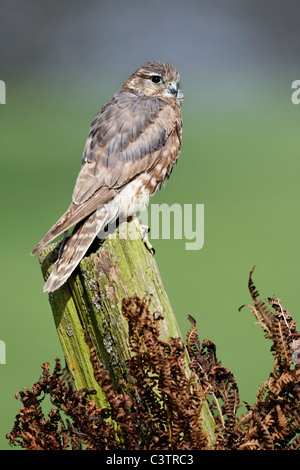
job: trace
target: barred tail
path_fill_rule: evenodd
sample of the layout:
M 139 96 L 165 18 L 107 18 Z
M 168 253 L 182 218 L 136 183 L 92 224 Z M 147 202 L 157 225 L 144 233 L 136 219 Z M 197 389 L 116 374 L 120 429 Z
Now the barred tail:
M 67 230 L 72 227 L 72 223 L 68 223 L 70 218 L 69 216 L 69 212 L 67 211 L 59 220 L 48 232 L 32 251 L 30 254 L 33 255 L 40 251 L 51 242 L 60 235 Z
M 66 244 L 64 248 L 61 256 L 57 261 L 52 272 L 49 277 L 44 286 L 44 292 L 52 292 L 56 290 L 65 283 L 86 253 L 88 249 L 97 235 L 107 224 L 112 222 L 117 216 L 116 212 L 111 210 L 111 202 L 98 209 L 86 220 L 82 224 L 78 229 L 71 237 Z

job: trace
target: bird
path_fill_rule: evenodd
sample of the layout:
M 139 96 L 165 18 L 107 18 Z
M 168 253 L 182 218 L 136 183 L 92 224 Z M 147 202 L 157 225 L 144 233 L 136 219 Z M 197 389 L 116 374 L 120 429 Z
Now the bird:
M 35 255 L 63 233 L 63 238 L 57 260 L 52 271 L 43 288 L 44 292 L 53 292 L 64 284 L 82 259 L 96 237 L 108 225 L 120 218 L 129 219 L 147 207 L 149 200 L 169 177 L 181 151 L 182 137 L 182 122 L 181 107 L 184 97 L 180 87 L 180 75 L 177 67 L 162 61 L 150 61 L 139 67 L 124 83 L 122 87 L 100 110 L 91 124 L 89 133 L 83 152 L 81 166 L 72 195 L 72 202 L 64 213 L 32 251 L 30 255 Z M 73 227 L 73 231 L 67 240 L 67 233 Z

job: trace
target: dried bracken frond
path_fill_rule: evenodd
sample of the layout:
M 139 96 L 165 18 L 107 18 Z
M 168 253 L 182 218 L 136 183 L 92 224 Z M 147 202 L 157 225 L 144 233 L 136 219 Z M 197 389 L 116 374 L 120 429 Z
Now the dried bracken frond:
M 90 450 L 105 449 L 153 449 L 203 449 L 207 447 L 207 438 L 201 427 L 201 412 L 204 396 L 194 371 L 186 376 L 186 352 L 182 339 L 174 338 L 168 343 L 162 341 L 159 336 L 159 323 L 160 315 L 149 313 L 150 301 L 137 298 L 123 300 L 123 312 L 129 324 L 129 345 L 132 355 L 128 365 L 131 374 L 135 382 L 129 395 L 122 393 L 121 387 L 114 389 L 108 374 L 98 360 L 91 342 L 86 334 L 85 338 L 90 350 L 90 357 L 96 380 L 106 395 L 109 407 L 97 408 L 91 397 L 92 391 L 86 390 L 74 391 L 71 384 L 62 372 L 58 360 L 53 374 L 49 373 L 49 364 L 43 364 L 43 377 L 29 390 L 25 389 L 17 394 L 23 404 L 12 430 L 7 436 L 12 445 L 19 445 L 28 449 L 79 449 L 83 447 Z M 50 396 L 52 403 L 56 406 L 46 418 L 42 412 L 41 403 L 46 395 Z
M 267 298 L 269 304 L 274 311 L 268 310 L 264 303 L 258 299 L 259 294 L 252 280 L 253 268 L 250 273 L 249 282 L 249 288 L 254 304 L 250 309 L 255 315 L 263 329 L 266 337 L 272 341 L 271 351 L 274 357 L 274 368 L 269 378 L 258 391 L 256 402 L 252 407 L 248 405 L 247 420 L 244 415 L 240 417 L 233 432 L 234 436 L 233 447 L 240 449 L 249 448 L 255 444 L 257 449 L 278 449 L 295 449 L 299 447 L 300 412 L 300 377 L 299 360 L 295 354 L 300 350 L 296 339 L 300 336 L 296 329 L 296 323 L 290 314 L 282 305 L 280 299 Z
M 90 338 L 85 332 L 85 340 L 90 350 L 90 359 L 96 380 L 106 395 L 108 405 L 98 408 L 93 400 L 93 390 L 82 390 L 74 391 L 66 370 L 62 370 L 58 359 L 52 375 L 48 363 L 43 364 L 43 374 L 31 389 L 24 389 L 15 395 L 23 403 L 12 430 L 7 436 L 11 445 L 18 445 L 26 449 L 45 450 L 87 449 L 92 450 L 145 449 L 158 450 L 183 450 L 206 449 L 208 445 L 207 437 L 201 426 L 201 410 L 206 399 L 216 423 L 216 441 L 212 449 L 233 450 L 296 450 L 300 448 L 300 368 L 300 334 L 296 330 L 296 323 L 290 314 L 275 297 L 267 298 L 270 309 L 259 298 L 259 294 L 252 279 L 253 271 L 251 269 L 248 286 L 254 304 L 248 306 L 265 333 L 265 337 L 272 342 L 271 351 L 274 358 L 274 367 L 268 379 L 259 387 L 254 405 L 246 404 L 247 411 L 238 418 L 237 413 L 240 401 L 237 384 L 230 370 L 218 360 L 215 345 L 208 339 L 200 342 L 195 319 L 189 315 L 191 324 L 186 341 L 186 349 L 182 338 L 171 338 L 168 343 L 161 340 L 159 327 L 162 314 L 150 313 L 150 299 L 136 297 L 123 300 L 123 313 L 128 322 L 130 359 L 127 366 L 134 385 L 128 385 L 126 394 L 121 383 L 115 389 L 108 373 L 98 359 Z M 49 396 L 54 407 L 46 418 L 41 407 L 45 396 Z
M 253 406 L 246 404 L 247 412 L 238 417 L 236 412 L 239 407 L 239 397 L 237 385 L 231 372 L 217 360 L 215 345 L 209 340 L 203 341 L 201 346 L 197 333 L 197 326 L 194 318 L 188 317 L 192 324 L 187 336 L 187 346 L 191 359 L 191 365 L 197 374 L 203 389 L 206 395 L 210 394 L 212 398 L 209 402 L 210 407 L 217 425 L 215 449 L 263 450 L 298 449 L 300 445 L 300 439 L 298 435 L 300 427 L 300 371 L 299 367 L 300 357 L 300 347 L 299 334 L 296 330 L 296 323 L 290 314 L 282 305 L 280 300 L 273 297 L 266 298 L 272 310 L 269 309 L 263 301 L 259 299 L 259 293 L 252 279 L 254 267 L 250 273 L 248 287 L 254 304 L 248 306 L 265 333 L 265 337 L 272 341 L 271 351 L 274 357 L 274 368 L 269 377 L 258 390 L 256 402 Z
M 239 407 L 239 397 L 237 385 L 233 375 L 227 367 L 222 366 L 216 355 L 216 346 L 209 340 L 204 340 L 201 346 L 197 333 L 197 325 L 195 320 L 192 316 L 188 316 L 192 326 L 187 334 L 187 346 L 191 361 L 191 366 L 198 377 L 205 395 L 212 398 L 209 402 L 210 408 L 213 414 L 216 424 L 216 434 L 217 438 L 215 448 L 224 448 L 224 432 L 228 438 L 236 422 L 236 412 Z
M 160 437 L 158 442 L 151 443 L 150 449 L 199 449 L 207 447 L 207 439 L 201 428 L 201 420 L 200 415 L 204 397 L 197 379 L 193 371 L 187 376 L 187 361 L 184 343 L 180 338 L 170 338 L 169 344 L 160 339 L 159 324 L 160 315 L 156 313 L 152 316 L 149 310 L 150 303 L 143 299 L 136 298 L 123 300 L 123 311 L 129 325 L 129 347 L 133 354 L 132 358 L 129 362 L 130 373 L 136 379 L 136 388 L 145 407 L 149 412 L 151 433 Z
M 248 285 L 249 291 L 253 301 L 254 305 L 255 306 L 249 305 L 248 306 L 252 312 L 256 317 L 258 322 L 266 333 L 266 337 L 269 337 L 271 328 L 272 330 L 272 325 L 274 318 L 274 314 L 266 307 L 265 303 L 261 300 L 257 300 L 259 297 L 259 293 L 254 284 L 252 279 L 252 275 L 254 271 L 255 267 L 254 266 L 250 272 Z M 243 306 L 239 308 L 241 309 Z
M 68 416 L 74 420 L 84 422 L 88 417 L 87 406 L 90 399 L 89 395 L 94 391 L 83 390 L 74 392 L 66 371 L 62 371 L 59 360 L 57 360 L 56 365 L 52 374 L 50 374 L 50 366 L 47 362 L 42 365 L 43 372 L 38 382 L 34 384 L 31 390 L 25 389 L 16 393 L 16 397 L 21 399 L 23 406 L 16 418 L 14 426 L 12 430 L 7 436 L 11 444 L 16 445 L 21 445 L 23 448 L 33 450 L 65 450 L 69 448 L 78 449 L 80 444 L 69 431 L 67 421 L 62 420 L 62 411 Z M 46 419 L 41 406 L 42 402 L 48 394 L 52 402 L 56 407 L 51 410 Z

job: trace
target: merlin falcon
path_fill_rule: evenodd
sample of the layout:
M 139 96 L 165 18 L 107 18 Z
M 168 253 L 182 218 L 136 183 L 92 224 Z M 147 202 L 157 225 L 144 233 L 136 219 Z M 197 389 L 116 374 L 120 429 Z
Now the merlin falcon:
M 44 292 L 53 292 L 64 284 L 86 253 L 96 236 L 103 231 L 106 226 L 121 218 L 126 220 L 147 207 L 150 196 L 155 194 L 169 177 L 180 152 L 182 140 L 182 127 L 181 106 L 183 95 L 179 87 L 180 76 L 176 67 L 160 61 L 146 63 L 135 71 L 116 94 L 103 106 L 92 123 L 89 135 L 84 148 L 81 169 L 77 178 L 70 205 L 67 210 L 32 251 L 32 255 L 36 254 L 60 235 L 64 234 L 59 255 L 52 272 L 44 286 Z M 66 239 L 68 229 L 75 227 L 70 237 Z

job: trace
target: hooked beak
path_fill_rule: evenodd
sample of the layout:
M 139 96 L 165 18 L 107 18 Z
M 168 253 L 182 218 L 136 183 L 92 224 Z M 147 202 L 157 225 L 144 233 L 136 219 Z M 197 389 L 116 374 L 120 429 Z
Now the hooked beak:
M 168 86 L 167 89 L 173 94 L 177 97 L 178 93 L 178 87 L 176 83 L 175 82 L 171 82 Z

